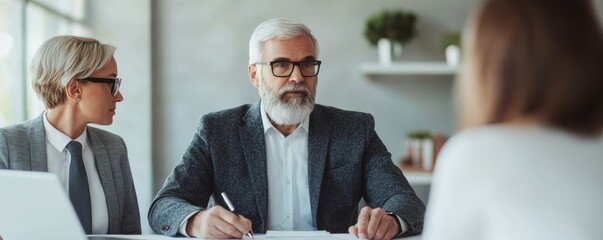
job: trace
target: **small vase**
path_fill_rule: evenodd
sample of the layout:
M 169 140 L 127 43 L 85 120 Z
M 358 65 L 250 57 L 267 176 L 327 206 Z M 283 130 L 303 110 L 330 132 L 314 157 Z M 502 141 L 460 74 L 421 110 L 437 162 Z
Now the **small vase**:
M 401 57 L 403 48 L 401 43 L 395 42 L 385 38 L 381 38 L 378 42 L 379 62 L 383 65 L 391 65 L 393 61 L 400 58 Z
M 420 139 L 412 139 L 410 145 L 411 143 L 412 150 L 411 154 L 412 158 L 412 163 L 413 167 L 417 168 L 421 168 L 422 166 L 422 156 L 423 152 L 422 147 L 422 143 Z
M 429 171 L 433 169 L 434 158 L 433 156 L 434 146 L 433 142 L 431 138 L 426 138 L 421 140 L 422 160 L 422 166 L 423 170 Z
M 401 59 L 402 54 L 403 50 L 403 46 L 401 43 L 397 42 L 392 42 L 392 61 L 395 61 Z
M 459 65 L 460 61 L 461 52 L 459 47 L 455 45 L 450 45 L 446 47 L 445 51 L 446 61 L 448 65 L 452 67 L 456 67 Z
M 393 59 L 392 50 L 392 43 L 389 39 L 383 38 L 379 39 L 377 46 L 378 46 L 379 61 L 381 65 L 389 65 L 391 64 Z

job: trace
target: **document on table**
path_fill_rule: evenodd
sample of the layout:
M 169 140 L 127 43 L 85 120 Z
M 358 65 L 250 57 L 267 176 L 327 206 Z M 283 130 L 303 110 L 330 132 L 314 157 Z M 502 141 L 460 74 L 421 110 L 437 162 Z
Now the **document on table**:
M 349 234 L 331 234 L 326 231 L 270 231 L 269 229 L 263 239 L 358 239 L 353 236 Z
M 183 238 L 174 238 L 166 236 L 160 235 L 87 235 L 87 239 L 90 240 L 178 240 Z

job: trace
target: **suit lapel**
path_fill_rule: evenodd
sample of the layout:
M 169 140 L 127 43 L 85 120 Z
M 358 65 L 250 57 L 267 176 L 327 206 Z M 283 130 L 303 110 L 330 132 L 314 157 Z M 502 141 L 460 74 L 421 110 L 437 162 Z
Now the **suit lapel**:
M 118 204 L 108 204 L 111 203 L 118 203 L 117 194 L 115 187 L 114 179 L 113 179 L 110 161 L 105 144 L 96 134 L 95 129 L 88 127 L 87 133 L 89 138 L 91 148 L 93 152 L 96 167 L 105 195 L 109 218 L 109 228 L 108 232 L 115 232 L 119 231 L 117 222 L 112 222 L 111 219 L 120 219 L 119 215 Z
M 263 223 L 267 223 L 268 199 L 267 170 L 265 142 L 262 122 L 260 112 L 260 103 L 258 102 L 252 105 L 244 117 L 245 125 L 239 128 L 239 134 L 243 149 L 244 156 L 254 191 L 257 207 Z
M 30 150 L 30 166 L 32 171 L 39 171 L 46 172 L 48 171 L 46 149 L 46 138 L 44 126 L 43 117 L 44 112 L 38 117 L 32 120 L 28 138 L 29 138 Z
M 317 224 L 317 212 L 319 199 L 327 154 L 329 145 L 330 134 L 330 126 L 328 125 L 328 121 L 324 121 L 324 110 L 320 105 L 316 105 L 310 117 L 308 143 L 308 164 L 309 188 L 312 214 L 315 224 Z

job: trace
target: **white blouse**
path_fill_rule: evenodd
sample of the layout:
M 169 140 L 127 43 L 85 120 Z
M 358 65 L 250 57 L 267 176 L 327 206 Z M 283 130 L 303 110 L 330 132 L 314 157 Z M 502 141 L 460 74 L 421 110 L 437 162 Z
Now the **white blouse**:
M 494 239 L 603 239 L 603 136 L 592 138 L 580 137 L 561 130 L 535 125 L 491 125 L 466 130 L 455 136 L 446 144 L 437 161 L 426 216 L 423 239 L 445 239 L 449 240 Z

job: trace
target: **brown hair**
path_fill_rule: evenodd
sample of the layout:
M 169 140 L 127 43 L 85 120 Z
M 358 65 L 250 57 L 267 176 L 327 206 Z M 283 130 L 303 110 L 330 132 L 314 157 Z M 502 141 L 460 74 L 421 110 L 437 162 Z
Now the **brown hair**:
M 561 1 L 553 0 L 486 0 L 475 14 L 465 33 L 465 55 L 467 59 L 459 84 L 461 103 L 461 120 L 463 127 L 520 120 L 524 118 L 535 119 L 549 125 L 584 135 L 598 135 L 603 129 L 603 35 L 590 1 L 586 0 Z

